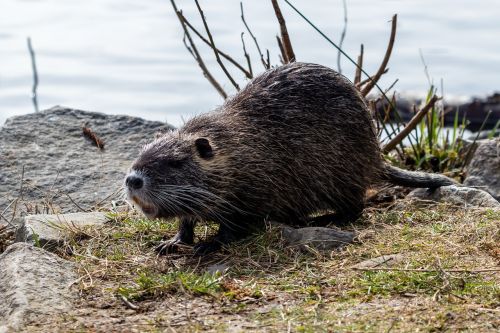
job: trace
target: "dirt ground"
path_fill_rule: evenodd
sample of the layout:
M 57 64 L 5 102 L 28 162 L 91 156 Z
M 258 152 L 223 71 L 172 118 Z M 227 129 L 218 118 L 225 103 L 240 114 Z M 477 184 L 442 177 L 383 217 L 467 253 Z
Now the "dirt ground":
M 500 325 L 500 212 L 486 209 L 464 209 L 443 204 L 421 205 L 399 200 L 396 205 L 367 209 L 361 219 L 346 228 L 358 232 L 357 242 L 328 253 L 320 253 L 313 249 L 302 251 L 286 246 L 279 232 L 273 228 L 227 248 L 219 253 L 202 258 L 192 257 L 192 249 L 184 248 L 177 254 L 157 257 L 154 248 L 164 235 L 173 236 L 177 222 L 149 221 L 130 213 L 109 213 L 114 221 L 103 227 L 74 230 L 65 247 L 60 250 L 60 255 L 78 264 L 80 277 L 73 287 L 81 297 L 74 310 L 58 317 L 42 318 L 28 327 L 25 331 L 130 332 L 194 332 L 201 331 L 224 332 L 424 332 L 499 332 Z M 214 226 L 199 226 L 196 232 L 201 240 L 214 233 Z M 374 263 L 366 260 L 388 256 Z

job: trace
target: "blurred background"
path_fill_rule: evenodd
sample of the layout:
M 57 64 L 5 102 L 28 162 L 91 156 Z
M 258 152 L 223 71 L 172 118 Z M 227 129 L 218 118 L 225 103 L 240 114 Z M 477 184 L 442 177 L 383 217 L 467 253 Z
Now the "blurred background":
M 139 116 L 152 120 L 166 121 L 177 126 L 192 115 L 209 110 L 222 103 L 222 99 L 203 76 L 198 66 L 182 43 L 183 33 L 169 0 L 0 0 L 0 125 L 10 116 L 33 112 L 31 89 L 33 80 L 31 62 L 26 39 L 31 36 L 39 75 L 38 100 L 40 109 L 60 105 L 92 111 Z M 384 55 L 390 33 L 390 20 L 393 14 L 398 13 L 398 30 L 388 72 L 379 83 L 385 88 L 398 78 L 396 92 L 423 97 L 429 87 L 421 56 L 425 59 L 430 77 L 441 91 L 441 79 L 445 98 L 465 100 L 473 96 L 485 96 L 500 89 L 500 1 L 496 0 L 378 0 L 347 0 L 347 31 L 343 48 L 353 59 L 357 57 L 361 42 L 365 47 L 364 67 L 370 74 L 376 71 Z M 240 35 L 245 29 L 240 17 L 240 1 L 204 0 L 202 6 L 218 47 L 244 63 Z M 317 62 L 337 69 L 337 52 L 284 3 L 280 2 L 298 61 Z M 246 19 L 262 48 L 270 50 L 272 63 L 279 63 L 275 36 L 280 31 L 270 1 L 247 1 L 243 2 Z M 334 41 L 338 43 L 344 24 L 343 0 L 292 0 L 294 4 Z M 235 92 L 215 62 L 210 49 L 198 42 L 207 63 L 227 91 Z M 203 27 L 194 3 L 190 0 L 178 0 L 177 5 L 188 19 L 202 32 Z M 246 44 L 254 62 L 254 72 L 264 71 L 251 40 L 246 33 Z M 344 74 L 352 80 L 354 67 L 343 57 L 341 65 Z M 241 84 L 246 81 L 241 72 L 232 71 Z

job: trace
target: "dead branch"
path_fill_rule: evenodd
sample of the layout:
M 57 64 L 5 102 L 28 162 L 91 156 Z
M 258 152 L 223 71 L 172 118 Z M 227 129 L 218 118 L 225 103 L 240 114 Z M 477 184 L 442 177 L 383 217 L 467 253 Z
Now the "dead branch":
M 261 61 L 265 69 L 269 69 L 270 67 L 270 63 L 265 61 L 263 53 L 261 51 L 260 47 L 256 38 L 250 29 L 245 19 L 244 14 L 243 5 L 240 1 L 241 19 L 242 21 L 248 33 L 249 33 L 253 40 L 261 59 Z
M 195 0 L 195 3 L 198 9 L 200 16 L 202 20 L 207 34 L 211 45 L 211 47 L 214 52 L 214 54 L 219 65 L 227 77 L 236 89 L 238 91 L 240 90 L 239 86 L 228 71 L 220 58 L 218 50 L 215 45 L 213 38 L 207 23 L 206 20 L 205 16 L 199 4 L 199 0 Z
M 386 94 L 396 85 L 399 80 L 400 79 L 395 79 L 397 80 L 394 80 L 392 84 L 389 87 L 385 89 L 384 94 Z
M 388 268 L 362 268 L 352 267 L 353 270 L 364 271 L 389 271 L 410 272 L 414 272 L 437 273 L 443 272 L 448 273 L 473 273 L 492 272 L 496 272 L 500 271 L 500 268 L 490 268 L 473 270 L 469 269 L 445 269 L 447 270 L 439 269 L 410 269 Z
M 37 95 L 37 90 L 39 82 L 37 69 L 35 53 L 31 42 L 31 38 L 29 36 L 27 39 L 27 43 L 30 56 L 31 60 L 32 70 L 33 76 L 32 97 L 32 102 L 34 106 L 35 110 L 35 112 L 39 112 L 38 100 Z
M 289 60 L 288 59 L 280 37 L 277 34 L 276 36 L 277 42 L 280 50 L 281 56 L 281 60 L 282 64 L 285 64 L 289 62 Z
M 388 143 L 384 147 L 382 152 L 387 153 L 396 147 L 417 125 L 434 105 L 440 98 L 434 95 L 425 106 L 416 114 L 415 114 L 402 131 L 401 131 Z
M 281 36 L 281 37 L 286 55 L 286 58 L 289 60 L 286 62 L 294 62 L 296 59 L 291 43 L 284 18 L 278 5 L 277 0 L 271 0 L 275 13 L 276 16 L 280 26 Z
M 226 53 L 217 48 L 217 52 L 224 58 L 232 64 L 237 68 L 244 73 L 247 78 L 251 79 L 253 76 L 251 72 L 246 70 L 246 69 L 230 56 Z M 187 26 L 206 44 L 211 47 L 212 47 L 210 41 L 205 38 L 187 19 L 181 12 L 181 16 Z
M 253 78 L 253 74 L 251 61 L 250 56 L 247 51 L 244 39 L 244 32 L 241 32 L 241 38 L 242 46 L 245 58 L 246 58 L 248 69 L 248 73 L 247 78 L 251 79 Z
M 171 0 L 171 3 L 176 14 L 180 22 L 184 32 L 185 36 L 189 40 L 190 48 L 185 42 L 186 48 L 187 46 L 189 52 L 191 53 L 201 69 L 205 77 L 219 93 L 225 100 L 227 98 L 227 94 L 221 86 L 216 80 L 210 72 L 206 66 L 197 49 L 195 45 L 184 21 L 182 17 L 182 13 L 178 10 L 174 0 Z
M 348 20 L 347 17 L 347 7 L 346 0 L 343 0 L 344 16 L 344 24 L 339 43 L 339 48 L 342 49 L 342 47 L 346 34 Z M 338 72 L 341 73 L 342 73 L 341 66 L 341 53 L 342 52 L 338 51 L 337 56 L 337 64 Z
M 96 146 L 100 149 L 103 150 L 104 148 L 104 144 L 103 140 L 98 137 L 90 128 L 85 125 L 82 128 L 83 135 L 87 138 Z
M 360 53 L 357 59 L 357 63 L 355 75 L 354 79 L 354 83 L 357 87 L 361 80 L 361 71 L 363 64 L 364 49 L 364 45 L 362 44 L 361 43 L 360 49 Z
M 356 86 L 359 90 L 360 88 L 361 90 L 362 86 L 373 80 L 373 77 L 369 77 L 356 84 Z M 384 74 L 386 74 L 387 73 L 389 69 L 387 67 L 383 73 Z
M 392 19 L 391 33 L 387 49 L 383 60 L 377 72 L 366 86 L 362 89 L 361 94 L 366 97 L 371 90 L 377 83 L 380 78 L 384 73 L 391 55 L 395 39 L 397 26 L 397 14 L 395 14 Z

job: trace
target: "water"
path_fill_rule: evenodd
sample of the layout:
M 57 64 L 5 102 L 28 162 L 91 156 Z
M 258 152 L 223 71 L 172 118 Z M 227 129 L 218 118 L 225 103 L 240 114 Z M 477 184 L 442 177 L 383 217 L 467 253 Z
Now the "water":
M 26 38 L 31 37 L 36 54 L 40 83 L 38 90 L 40 109 L 61 105 L 90 110 L 139 116 L 149 119 L 167 121 L 178 126 L 188 117 L 211 109 L 223 101 L 201 74 L 199 69 L 182 44 L 182 32 L 168 0 L 133 1 L 129 0 L 0 0 L 0 125 L 9 116 L 33 112 L 30 96 L 32 73 Z M 375 72 L 384 54 L 390 29 L 390 17 L 395 13 L 399 14 L 397 39 L 387 74 L 381 84 L 386 87 L 398 78 L 397 91 L 409 93 L 422 93 L 429 87 L 419 53 L 421 49 L 429 68 L 430 75 L 439 86 L 442 77 L 446 96 L 484 95 L 500 89 L 500 19 L 500 2 L 496 0 L 450 0 L 432 1 L 428 0 L 382 1 L 357 0 L 348 2 L 348 23 L 345 51 L 356 58 L 360 42 L 365 44 L 365 69 L 371 73 Z M 244 29 L 239 17 L 239 2 L 223 0 L 201 1 L 218 46 L 244 63 L 239 34 Z M 282 2 L 282 7 L 298 60 L 321 63 L 336 68 L 336 51 L 330 46 Z M 273 62 L 278 62 L 275 38 L 278 28 L 270 1 L 251 1 L 244 2 L 246 17 L 261 45 L 270 49 Z M 343 24 L 342 0 L 292 0 L 295 4 L 334 40 L 338 41 Z M 202 28 L 193 1 L 178 0 L 177 4 L 198 28 Z M 234 92 L 206 48 L 198 43 L 210 67 L 229 92 Z M 247 48 L 252 51 L 255 71 L 263 71 L 251 42 L 247 38 Z M 353 67 L 343 58 L 342 65 L 345 74 L 352 79 Z M 239 72 L 231 71 L 242 85 L 245 80 Z

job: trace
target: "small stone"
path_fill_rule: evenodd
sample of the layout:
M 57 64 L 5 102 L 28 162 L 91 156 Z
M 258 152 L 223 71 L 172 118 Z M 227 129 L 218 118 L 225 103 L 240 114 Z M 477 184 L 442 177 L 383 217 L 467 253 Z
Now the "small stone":
M 71 292 L 70 288 L 72 283 L 76 281 L 77 277 L 74 264 L 44 250 L 25 243 L 17 243 L 8 247 L 4 253 L 0 255 L 0 332 L 9 332 L 18 330 L 42 316 L 67 312 L 71 309 L 76 293 Z
M 363 261 L 351 267 L 354 269 L 359 269 L 380 268 L 385 268 L 392 267 L 396 264 L 401 262 L 406 257 L 402 254 L 393 254 L 389 255 L 385 255 Z
M 209 274 L 224 273 L 230 267 L 226 264 L 224 263 L 220 263 L 218 264 L 213 264 L 207 267 L 207 271 Z
M 500 200 L 500 138 L 492 140 L 485 140 L 481 141 L 470 163 L 467 168 L 467 176 L 463 185 L 476 187 L 480 188 L 491 194 L 496 200 Z
M 288 245 L 294 247 L 298 247 L 305 250 L 310 247 L 320 251 L 329 251 L 346 245 L 352 243 L 355 237 L 355 233 L 353 232 L 342 231 L 330 228 L 320 227 L 308 227 L 296 229 L 285 225 L 279 225 L 281 232 L 283 238 Z
M 102 225 L 109 220 L 105 213 L 97 212 L 91 213 L 48 214 L 30 215 L 24 217 L 24 221 L 21 227 L 17 229 L 16 237 L 16 241 L 21 242 L 27 242 L 51 250 L 63 244 L 71 232 L 77 231 L 83 226 Z
M 469 206 L 473 206 L 487 208 L 500 208 L 500 203 L 488 193 L 479 189 L 462 186 L 451 185 L 449 186 L 444 186 L 433 190 L 422 188 L 416 189 L 409 193 L 407 197 L 408 199 L 427 200 L 449 203 L 466 208 Z

